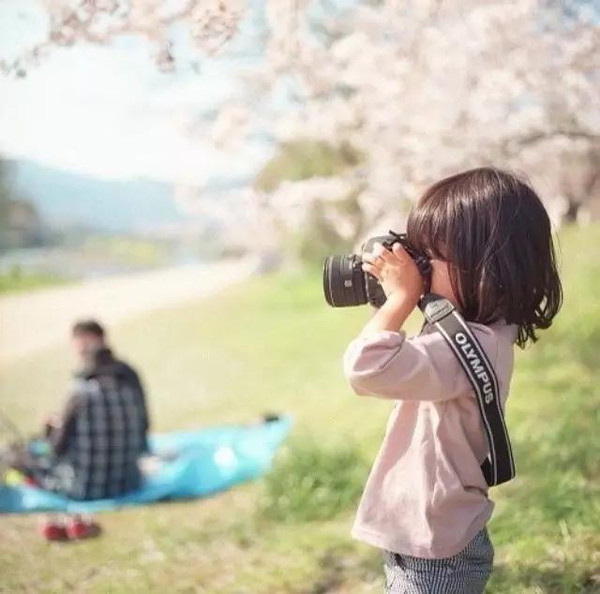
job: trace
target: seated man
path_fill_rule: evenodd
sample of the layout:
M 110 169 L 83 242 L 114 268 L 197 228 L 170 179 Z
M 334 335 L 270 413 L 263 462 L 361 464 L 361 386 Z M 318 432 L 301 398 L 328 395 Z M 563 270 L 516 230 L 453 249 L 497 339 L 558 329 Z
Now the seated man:
M 141 478 L 137 459 L 148 450 L 147 435 L 149 424 L 144 392 L 138 375 L 129 365 L 116 359 L 106 344 L 104 328 L 93 319 L 76 323 L 72 331 L 72 343 L 81 361 L 81 368 L 76 375 L 75 381 L 63 412 L 48 424 L 47 433 L 54 457 L 52 468 L 40 478 L 40 485 L 79 500 L 98 499 L 122 495 L 139 487 Z

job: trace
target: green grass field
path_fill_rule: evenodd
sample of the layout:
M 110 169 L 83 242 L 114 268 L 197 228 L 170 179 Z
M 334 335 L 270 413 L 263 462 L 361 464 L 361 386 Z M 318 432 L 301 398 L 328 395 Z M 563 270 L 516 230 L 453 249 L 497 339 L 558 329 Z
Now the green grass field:
M 18 268 L 14 271 L 0 274 L 0 294 L 25 292 L 54 286 L 64 284 L 69 281 L 54 276 L 43 274 L 22 274 Z
M 251 420 L 264 411 L 290 412 L 297 420 L 292 436 L 270 477 L 207 500 L 156 505 L 101 515 L 106 534 L 97 540 L 65 545 L 47 545 L 36 533 L 38 518 L 29 516 L 3 517 L 0 527 L 0 592 L 91 592 L 95 593 L 168 592 L 279 594 L 306 594 L 382 592 L 379 551 L 350 540 L 349 530 L 360 489 L 384 431 L 391 403 L 352 396 L 341 375 L 341 354 L 368 314 L 365 309 L 332 310 L 323 303 L 319 273 L 258 278 L 213 300 L 149 315 L 113 329 L 112 338 L 119 351 L 143 371 L 150 393 L 155 429 L 160 431 Z M 491 492 L 498 505 L 490 529 L 496 548 L 496 569 L 487 591 L 499 594 L 600 592 L 600 298 L 600 226 L 567 230 L 560 235 L 566 304 L 554 327 L 532 348 L 519 353 L 509 406 L 509 425 L 516 453 L 518 479 Z M 43 413 L 58 406 L 63 398 L 70 364 L 65 343 L 0 371 L 0 403 L 25 430 L 33 430 Z

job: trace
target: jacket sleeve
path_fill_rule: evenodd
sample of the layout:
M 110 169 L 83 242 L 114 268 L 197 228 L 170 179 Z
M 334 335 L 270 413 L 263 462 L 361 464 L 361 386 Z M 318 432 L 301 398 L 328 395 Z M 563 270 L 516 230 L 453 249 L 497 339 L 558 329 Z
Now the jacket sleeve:
M 412 400 L 433 401 L 448 400 L 473 391 L 471 385 L 454 354 L 439 332 L 435 331 L 429 334 L 408 338 L 404 332 L 383 331 L 369 337 L 359 337 L 350 344 L 344 356 L 344 372 L 354 391 L 359 395 L 368 395 L 401 400 Z M 477 336 L 492 362 L 496 357 L 496 349 L 491 332 L 477 332 Z
M 148 434 L 150 429 L 150 423 L 148 411 L 146 394 L 141 380 L 137 372 L 132 367 L 127 366 L 129 374 L 129 380 L 134 390 L 139 394 L 140 402 L 139 400 L 140 413 L 142 417 L 142 421 L 144 434 L 145 451 L 149 452 Z
M 74 392 L 69 396 L 65 406 L 62 411 L 59 424 L 51 431 L 48 437 L 52 450 L 55 455 L 61 455 L 66 451 L 74 433 L 75 429 L 76 416 L 81 405 L 81 394 Z
M 133 371 L 133 380 L 136 387 L 139 392 L 141 400 L 141 406 L 142 414 L 144 422 L 144 429 L 147 433 L 150 428 L 149 414 L 148 414 L 146 393 L 143 385 L 141 380 L 137 372 Z

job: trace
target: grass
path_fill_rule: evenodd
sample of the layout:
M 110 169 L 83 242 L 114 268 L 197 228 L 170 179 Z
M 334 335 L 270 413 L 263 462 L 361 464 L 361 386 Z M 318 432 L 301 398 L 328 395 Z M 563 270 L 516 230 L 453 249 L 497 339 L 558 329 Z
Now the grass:
M 37 289 L 50 287 L 66 283 L 68 280 L 50 274 L 32 273 L 23 273 L 18 267 L 10 271 L 0 274 L 0 294 L 25 292 Z
M 265 479 L 265 491 L 259 512 L 266 518 L 282 522 L 303 522 L 317 520 L 329 520 L 346 510 L 360 497 L 368 468 L 359 450 L 346 446 L 328 447 L 310 440 L 305 440 L 292 443 L 279 457 L 273 471 Z
M 350 540 L 349 529 L 362 482 L 379 445 L 390 409 L 390 402 L 352 397 L 341 375 L 340 355 L 367 315 L 365 309 L 333 310 L 323 304 L 318 274 L 259 278 L 214 300 L 152 314 L 113 329 L 113 344 L 143 370 L 150 392 L 156 431 L 249 420 L 264 411 L 290 411 L 296 418 L 294 433 L 270 477 L 207 500 L 151 506 L 103 514 L 104 538 L 67 546 L 45 544 L 35 533 L 37 518 L 28 516 L 3 518 L 0 539 L 0 592 L 172 592 L 276 594 L 305 594 L 381 592 L 380 555 L 373 549 Z M 508 419 L 518 464 L 518 479 L 491 492 L 498 505 L 490 529 L 496 548 L 496 569 L 488 589 L 491 594 L 551 594 L 600 591 L 600 391 L 600 261 L 600 226 L 567 230 L 561 234 L 565 306 L 556 323 L 533 348 L 518 353 Z M 0 371 L 0 403 L 25 430 L 33 430 L 44 412 L 61 404 L 70 368 L 65 344 L 60 345 Z

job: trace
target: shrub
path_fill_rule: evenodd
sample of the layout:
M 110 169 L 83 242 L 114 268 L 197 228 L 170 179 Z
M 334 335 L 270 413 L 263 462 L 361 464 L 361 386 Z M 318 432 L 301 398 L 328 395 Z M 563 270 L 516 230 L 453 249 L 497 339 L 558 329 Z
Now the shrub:
M 364 155 L 348 143 L 334 146 L 324 142 L 312 140 L 305 140 L 281 144 L 277 153 L 264 167 L 258 175 L 254 184 L 257 189 L 268 192 L 275 190 L 283 180 L 295 181 L 308 179 L 314 177 L 325 177 L 337 174 L 349 167 L 355 166 L 364 160 Z
M 281 452 L 272 470 L 265 479 L 265 492 L 260 504 L 260 513 L 265 518 L 290 522 L 297 521 L 328 520 L 357 504 L 367 476 L 368 467 L 355 446 L 321 446 L 313 441 L 303 442 L 296 441 Z

